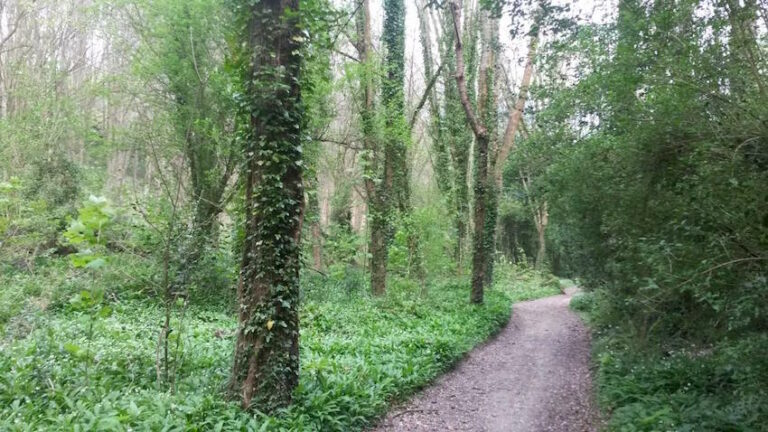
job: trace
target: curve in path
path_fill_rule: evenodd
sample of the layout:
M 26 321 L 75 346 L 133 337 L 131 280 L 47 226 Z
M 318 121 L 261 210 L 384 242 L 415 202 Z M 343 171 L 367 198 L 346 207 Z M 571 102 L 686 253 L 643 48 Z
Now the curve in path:
M 590 347 L 589 333 L 581 321 L 568 307 L 570 295 L 561 295 L 515 304 L 510 322 L 495 338 L 473 351 L 455 368 L 404 405 L 396 408 L 385 417 L 374 431 L 451 431 L 528 432 L 550 431 L 557 432 L 591 432 L 596 430 L 596 417 L 592 397 L 592 382 L 589 369 Z

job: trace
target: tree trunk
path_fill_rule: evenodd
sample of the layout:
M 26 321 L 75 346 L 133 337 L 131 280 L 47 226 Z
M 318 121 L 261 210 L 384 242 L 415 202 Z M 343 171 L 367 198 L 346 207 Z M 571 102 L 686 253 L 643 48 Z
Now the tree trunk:
M 535 268 L 538 270 L 542 270 L 546 261 L 546 230 L 548 223 L 548 213 L 546 200 L 542 204 L 537 207 L 536 212 L 535 222 L 538 238 L 538 249 L 535 264 Z
M 496 129 L 497 101 L 495 89 L 495 73 L 497 52 L 499 48 L 498 33 L 498 19 L 492 17 L 488 11 L 479 11 L 481 26 L 482 59 L 480 65 L 478 84 L 478 96 L 477 105 L 479 114 L 488 128 L 489 143 L 488 150 L 488 168 L 495 166 L 494 157 L 498 143 Z M 486 258 L 485 279 L 485 286 L 492 286 L 496 246 L 496 233 L 498 214 L 498 191 L 488 177 L 486 188 L 486 215 L 484 229 L 484 238 Z
M 385 223 L 379 218 L 375 217 L 370 219 L 370 227 L 371 237 L 369 249 L 371 256 L 371 290 L 374 295 L 383 295 L 386 291 L 387 266 L 388 258 L 386 226 L 381 226 Z
M 471 287 L 471 302 L 477 304 L 483 303 L 484 293 L 484 285 L 486 281 L 487 259 L 488 255 L 486 249 L 485 232 L 487 198 L 488 160 L 488 139 L 486 135 L 479 135 L 475 143 L 475 180 L 474 191 L 475 195 L 473 220 L 475 228 L 473 239 L 473 253 Z
M 322 234 L 319 219 L 312 222 L 312 248 L 313 264 L 313 268 L 318 271 L 322 271 L 324 269 L 324 265 L 322 255 Z
M 514 109 L 511 111 L 503 139 L 494 163 L 494 177 L 497 190 L 501 192 L 503 185 L 503 170 L 507 160 L 511 152 L 515 147 L 515 139 L 517 131 L 520 126 L 530 84 L 533 74 L 533 69 L 538 41 L 538 34 L 531 39 L 523 76 Z
M 357 27 L 358 35 L 357 48 L 361 62 L 366 65 L 361 78 L 361 92 L 363 97 L 361 113 L 363 144 L 366 151 L 363 156 L 364 181 L 368 209 L 369 245 L 371 274 L 370 279 L 371 290 L 374 295 L 383 295 L 386 291 L 389 229 L 390 193 L 394 177 L 392 147 L 386 144 L 382 146 L 376 139 L 375 128 L 374 101 L 375 93 L 372 66 L 372 43 L 370 5 L 368 0 L 362 0 L 361 7 L 357 17 Z
M 255 407 L 265 412 L 289 404 L 298 381 L 299 363 L 299 325 L 298 320 L 300 241 L 304 205 L 301 156 L 301 93 L 298 81 L 300 64 L 300 40 L 304 38 L 296 20 L 300 0 L 262 0 L 253 4 L 243 1 L 243 10 L 248 13 L 248 31 L 244 64 L 249 104 L 246 108 L 250 118 L 250 128 L 246 141 L 246 164 L 244 170 L 246 224 L 238 296 L 238 326 L 233 365 L 229 386 L 232 396 L 238 398 L 245 409 Z
M 409 275 L 416 277 L 423 284 L 424 275 L 421 257 L 420 239 L 413 223 L 410 186 L 410 169 L 407 152 L 407 142 L 410 138 L 410 124 L 406 122 L 404 97 L 405 69 L 404 43 L 405 39 L 405 6 L 403 0 L 385 0 L 383 5 L 385 14 L 382 38 L 385 51 L 385 62 L 387 77 L 382 86 L 382 100 L 386 110 L 386 119 L 388 131 L 387 154 L 393 158 L 388 165 L 392 166 L 393 176 L 391 187 L 387 194 L 394 198 L 407 239 Z M 429 87 L 425 93 L 425 99 L 430 94 Z
M 322 272 L 324 268 L 322 249 L 323 241 L 320 210 L 320 198 L 319 183 L 316 176 L 308 176 L 308 170 L 305 174 L 306 181 L 305 183 L 307 208 L 305 215 L 306 222 L 310 224 L 312 259 L 312 268 L 318 272 Z
M 451 12 L 453 24 L 456 71 L 455 77 L 458 89 L 459 97 L 468 122 L 475 136 L 474 201 L 474 209 L 473 218 L 474 226 L 471 289 L 470 302 L 477 304 L 483 303 L 487 256 L 486 245 L 484 240 L 487 202 L 486 192 L 488 187 L 488 158 L 489 136 L 487 129 L 472 107 L 468 94 L 465 73 L 463 46 L 461 38 L 461 6 L 459 0 L 452 0 L 449 5 Z

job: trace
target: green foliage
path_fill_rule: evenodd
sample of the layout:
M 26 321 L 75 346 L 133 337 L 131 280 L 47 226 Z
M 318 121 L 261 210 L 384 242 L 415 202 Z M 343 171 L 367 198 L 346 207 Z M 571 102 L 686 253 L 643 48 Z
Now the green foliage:
M 42 197 L 32 199 L 25 182 L 16 177 L 11 177 L 8 182 L 0 182 L 0 269 L 6 266 L 18 269 L 32 270 L 40 259 L 56 254 L 66 252 L 59 241 L 59 234 L 65 226 L 65 219 L 73 210 L 67 205 L 57 207 Z
M 707 14 L 699 16 L 705 2 L 688 0 L 676 3 L 619 1 L 616 26 L 586 26 L 573 35 L 571 49 L 558 42 L 545 49 L 540 86 L 532 91 L 537 99 L 547 102 L 535 110 L 538 127 L 522 144 L 519 158 L 538 169 L 533 193 L 549 200 L 555 239 L 566 273 L 581 276 L 590 293 L 577 295 L 571 307 L 586 314 L 598 333 L 598 397 L 610 416 L 609 431 L 696 430 L 760 430 L 766 422 L 766 380 L 764 356 L 756 353 L 766 348 L 768 297 L 767 275 L 768 231 L 765 191 L 768 186 L 765 153 L 766 136 L 765 72 L 746 58 L 765 58 L 765 35 L 738 30 L 755 24 L 756 2 L 715 2 Z M 574 81 L 568 82 L 556 72 L 558 65 L 575 55 L 580 65 Z
M 13 223 L 21 218 L 25 209 L 24 203 L 21 198 L 21 180 L 17 177 L 11 177 L 8 181 L 0 182 L 0 233 L 5 234 Z
M 95 270 L 104 266 L 106 262 L 102 254 L 108 239 L 105 233 L 116 215 L 105 198 L 91 195 L 89 199 L 78 211 L 78 218 L 71 221 L 69 226 L 63 235 L 67 243 L 78 247 L 78 252 L 69 256 L 74 267 Z
M 529 300 L 555 295 L 561 294 L 561 287 L 558 279 L 550 274 L 537 271 L 531 268 L 524 266 L 512 264 L 504 261 L 497 261 L 494 266 L 494 272 L 493 289 L 501 292 L 508 296 L 513 302 L 517 302 Z
M 330 266 L 339 265 L 339 266 L 354 265 L 364 262 L 364 258 L 361 252 L 362 248 L 365 243 L 365 239 L 361 236 L 355 233 L 347 226 L 343 225 L 333 224 L 329 228 L 324 241 L 324 251 L 326 260 Z
M 671 430 L 680 431 L 696 431 L 700 430 L 746 432 L 763 430 L 768 421 L 768 411 L 766 404 L 765 378 L 768 374 L 768 362 L 764 354 L 768 348 L 768 337 L 764 334 L 751 334 L 737 340 L 726 340 L 714 346 L 690 346 L 659 354 L 639 354 L 625 341 L 604 336 L 598 342 L 594 357 L 599 365 L 597 381 L 600 406 L 611 415 L 606 430 L 623 432 Z
M 80 170 L 75 164 L 64 157 L 57 155 L 49 155 L 33 162 L 31 174 L 26 182 L 25 196 L 30 200 L 40 199 L 45 200 L 52 208 L 61 209 L 65 212 L 70 211 L 79 197 L 80 187 Z
M 449 280 L 433 286 L 427 298 L 414 296 L 414 283 L 393 282 L 386 297 L 371 299 L 366 289 L 329 301 L 308 299 L 301 308 L 302 339 L 300 384 L 294 395 L 294 404 L 273 416 L 246 414 L 235 404 L 226 402 L 219 391 L 231 368 L 232 346 L 236 322 L 230 313 L 192 304 L 187 312 L 183 342 L 185 352 L 174 393 L 157 388 L 155 366 L 157 330 L 165 312 L 156 303 L 123 298 L 108 303 L 114 312 L 93 321 L 93 337 L 90 343 L 90 372 L 86 372 L 87 321 L 76 307 L 55 308 L 43 314 L 29 314 L 29 330 L 1 342 L 0 365 L 0 429 L 9 431 L 74 429 L 79 428 L 115 430 L 158 430 L 170 425 L 181 430 L 285 430 L 346 431 L 367 427 L 394 401 L 413 393 L 455 363 L 471 348 L 498 330 L 509 317 L 509 299 L 500 292 L 489 292 L 484 307 L 470 306 L 466 300 L 467 284 Z M 170 327 L 179 329 L 182 323 L 174 316 Z M 41 274 L 39 280 L 51 280 L 51 274 Z M 114 292 L 125 292 L 125 288 L 113 288 Z
M 575 310 L 583 313 L 588 314 L 593 311 L 596 306 L 595 295 L 594 293 L 587 292 L 583 292 L 577 294 L 573 296 L 570 302 L 570 307 Z
M 71 244 L 76 245 L 101 245 L 105 244 L 107 240 L 103 233 L 108 228 L 114 217 L 114 212 L 111 208 L 106 198 L 91 195 L 88 200 L 78 211 L 78 218 L 71 221 L 69 227 L 63 234 L 64 238 Z

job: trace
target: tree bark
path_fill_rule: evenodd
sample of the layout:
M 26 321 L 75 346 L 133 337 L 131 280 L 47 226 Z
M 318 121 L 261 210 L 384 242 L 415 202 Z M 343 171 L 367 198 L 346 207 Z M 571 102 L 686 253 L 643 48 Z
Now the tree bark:
M 357 48 L 360 60 L 364 66 L 361 79 L 362 106 L 361 117 L 364 151 L 363 158 L 364 182 L 369 213 L 368 215 L 370 264 L 371 274 L 370 278 L 371 290 L 374 295 L 383 295 L 386 291 L 389 229 L 390 193 L 394 179 L 392 150 L 389 145 L 379 143 L 375 133 L 375 120 L 374 105 L 375 91 L 373 81 L 372 46 L 370 0 L 362 0 L 361 7 L 358 13 L 357 26 L 358 35 Z
M 539 36 L 537 35 L 531 38 L 525 67 L 517 99 L 513 110 L 511 111 L 503 139 L 494 163 L 494 177 L 497 190 L 501 192 L 503 185 L 503 172 L 504 166 L 511 152 L 515 146 L 515 137 L 520 125 L 533 73 L 534 62 L 538 43 Z
M 474 205 L 473 220 L 475 228 L 473 239 L 473 252 L 470 302 L 476 304 L 483 304 L 486 262 L 487 255 L 484 241 L 486 213 L 486 195 L 488 176 L 488 153 L 489 139 L 487 128 L 481 122 L 474 110 L 469 99 L 465 75 L 464 55 L 461 37 L 461 8 L 460 0 L 452 0 L 449 5 L 452 14 L 454 35 L 454 46 L 456 65 L 456 79 L 460 100 L 468 122 L 475 136 L 475 160 Z
M 476 137 L 487 137 L 487 129 L 480 121 L 476 115 L 470 101 L 467 88 L 465 73 L 463 46 L 461 36 L 461 9 L 460 0 L 455 0 L 450 3 L 451 12 L 453 17 L 454 37 L 454 46 L 456 61 L 456 73 L 455 77 L 459 93 L 460 100 L 468 122 L 472 130 Z
M 536 209 L 536 214 L 535 221 L 538 238 L 538 249 L 535 264 L 535 268 L 538 270 L 542 270 L 546 261 L 546 230 L 548 223 L 547 201 L 543 201 Z
M 244 1 L 243 10 L 248 14 L 247 39 L 244 66 L 250 125 L 245 147 L 246 163 L 244 170 L 246 223 L 241 272 L 238 288 L 238 326 L 233 365 L 229 386 L 231 395 L 239 399 L 243 408 L 257 407 L 264 412 L 289 404 L 298 381 L 299 363 L 299 324 L 298 320 L 300 240 L 304 206 L 301 154 L 301 95 L 299 83 L 301 29 L 297 22 L 298 0 L 262 0 L 253 4 Z
M 477 103 L 478 115 L 488 127 L 488 133 L 489 141 L 487 150 L 488 156 L 488 168 L 495 166 L 493 157 L 496 153 L 495 149 L 498 145 L 496 129 L 497 98 L 494 90 L 496 57 L 498 48 L 498 19 L 492 18 L 490 12 L 481 10 L 477 12 L 480 18 L 481 42 L 482 52 L 478 80 L 478 98 Z M 483 237 L 485 246 L 484 251 L 486 255 L 485 261 L 484 278 L 486 286 L 491 286 L 493 279 L 496 245 L 496 228 L 498 216 L 498 192 L 488 176 L 486 187 L 486 212 Z
M 532 208 L 532 214 L 535 227 L 537 231 L 537 235 L 538 247 L 535 259 L 534 268 L 538 270 L 542 269 L 546 260 L 546 230 L 548 223 L 548 210 L 547 201 L 536 202 L 532 197 L 528 177 L 521 169 L 520 174 L 521 182 L 528 199 L 529 204 Z

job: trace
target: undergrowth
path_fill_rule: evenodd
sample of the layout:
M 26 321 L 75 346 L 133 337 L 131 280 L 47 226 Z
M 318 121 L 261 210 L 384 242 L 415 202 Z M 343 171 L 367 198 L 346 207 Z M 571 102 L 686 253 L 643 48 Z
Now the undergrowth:
M 92 281 L 102 285 L 111 313 L 98 317 L 65 300 L 89 281 L 55 264 L 28 274 L 3 275 L 3 296 L 4 302 L 0 362 L 0 431 L 62 430 L 228 430 L 296 430 L 339 431 L 358 430 L 372 424 L 392 402 L 413 393 L 450 367 L 474 346 L 499 330 L 509 318 L 510 299 L 531 295 L 521 282 L 508 295 L 497 289 L 488 291 L 483 307 L 468 304 L 469 287 L 465 279 L 431 283 L 425 295 L 412 281 L 393 279 L 386 298 L 370 299 L 364 286 L 353 289 L 355 277 L 337 283 L 307 279 L 307 283 L 325 283 L 325 295 L 322 286 L 304 286 L 306 293 L 301 309 L 301 380 L 292 405 L 273 416 L 248 414 L 224 398 L 224 387 L 230 371 L 236 323 L 234 313 L 220 306 L 189 304 L 183 316 L 177 312 L 171 322 L 174 375 L 170 386 L 158 385 L 157 342 L 164 310 L 135 279 L 121 279 L 119 273 Z
M 624 328 L 604 326 L 600 317 L 602 304 L 599 293 L 581 293 L 573 298 L 570 306 L 581 313 L 594 327 L 593 358 L 597 368 L 596 380 L 598 401 L 606 419 L 605 430 L 621 432 L 693 431 L 750 432 L 765 431 L 768 424 L 768 340 L 767 334 L 749 333 L 708 344 L 665 338 L 663 343 L 655 338 L 640 340 Z
M 521 266 L 503 262 L 499 262 L 494 265 L 494 272 L 493 289 L 498 290 L 504 293 L 514 302 L 530 300 L 560 294 L 561 292 L 561 285 L 559 280 L 551 274 L 539 271 Z

